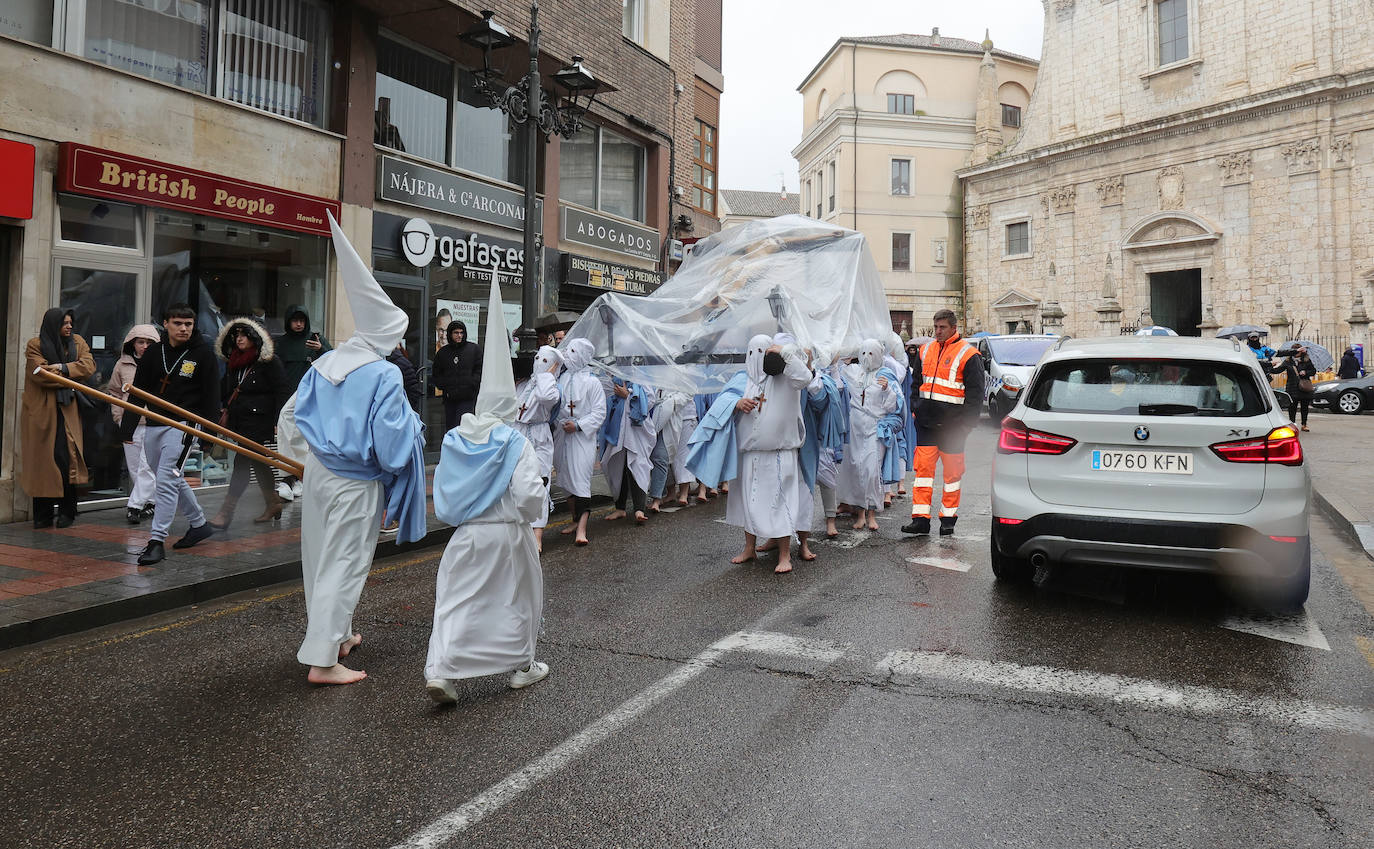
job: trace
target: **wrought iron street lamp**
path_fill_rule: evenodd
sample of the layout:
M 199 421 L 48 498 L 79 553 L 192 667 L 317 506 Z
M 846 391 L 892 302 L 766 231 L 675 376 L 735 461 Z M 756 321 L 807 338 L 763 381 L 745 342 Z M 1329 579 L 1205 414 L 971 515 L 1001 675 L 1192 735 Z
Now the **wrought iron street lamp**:
M 494 20 L 494 11 L 482 10 L 483 20 L 462 35 L 462 40 L 482 50 L 483 68 L 476 76 L 475 88 L 491 108 L 498 109 L 523 128 L 525 152 L 524 211 L 524 253 L 521 326 L 517 333 L 520 355 L 533 355 L 537 348 L 537 333 L 533 326 L 539 306 L 538 299 L 542 281 L 542 239 L 537 232 L 536 183 L 538 145 L 555 134 L 569 139 L 582 128 L 581 121 L 598 94 L 617 90 L 600 81 L 585 67 L 581 56 L 573 56 L 570 64 L 551 76 L 563 93 L 559 96 L 542 90 L 538 58 L 540 33 L 537 0 L 530 3 L 530 22 L 528 30 L 529 71 L 519 82 L 506 86 L 491 65 L 491 52 L 512 46 L 516 41 L 501 24 Z

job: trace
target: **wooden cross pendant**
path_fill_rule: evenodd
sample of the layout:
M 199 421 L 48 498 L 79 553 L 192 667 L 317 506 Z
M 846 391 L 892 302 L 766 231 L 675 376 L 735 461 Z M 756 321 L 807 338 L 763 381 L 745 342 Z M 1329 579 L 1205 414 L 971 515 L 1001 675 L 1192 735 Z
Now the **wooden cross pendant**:
M 527 408 L 525 404 L 522 403 L 519 409 L 519 417 L 523 418 Z
M 866 397 L 866 388 L 861 391 L 861 407 L 865 403 Z
M 755 399 L 759 402 L 755 412 L 761 413 L 763 405 L 766 400 L 766 394 L 761 390 L 759 395 L 757 399 Z
M 161 378 L 160 384 L 159 395 L 165 395 L 169 383 L 172 376 L 170 373 Z
M 574 412 L 576 404 L 575 401 L 569 400 L 568 406 L 569 416 L 575 418 L 575 414 Z

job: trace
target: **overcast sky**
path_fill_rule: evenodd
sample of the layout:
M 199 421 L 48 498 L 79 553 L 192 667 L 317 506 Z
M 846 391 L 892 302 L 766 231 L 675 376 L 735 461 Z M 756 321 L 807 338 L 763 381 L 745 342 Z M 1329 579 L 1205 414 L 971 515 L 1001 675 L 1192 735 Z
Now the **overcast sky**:
M 936 26 L 943 36 L 981 41 L 986 28 L 998 48 L 1036 58 L 1040 57 L 1043 17 L 1041 0 L 956 0 L 943 2 L 887 0 L 724 0 L 723 57 L 725 88 L 721 105 L 720 187 L 726 189 L 777 190 L 784 178 L 789 192 L 798 191 L 797 164 L 789 152 L 801 139 L 802 113 L 798 84 L 840 37 L 905 33 L 928 34 Z

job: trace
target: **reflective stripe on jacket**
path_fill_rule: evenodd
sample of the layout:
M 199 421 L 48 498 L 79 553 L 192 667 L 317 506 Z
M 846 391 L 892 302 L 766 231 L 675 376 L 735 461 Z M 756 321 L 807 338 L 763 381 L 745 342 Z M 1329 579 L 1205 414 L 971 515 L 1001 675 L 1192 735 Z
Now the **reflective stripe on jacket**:
M 921 350 L 922 382 L 918 393 L 920 398 L 952 404 L 963 404 L 965 397 L 965 387 L 964 368 L 977 353 L 976 349 L 957 334 L 943 345 L 935 341 L 928 342 Z

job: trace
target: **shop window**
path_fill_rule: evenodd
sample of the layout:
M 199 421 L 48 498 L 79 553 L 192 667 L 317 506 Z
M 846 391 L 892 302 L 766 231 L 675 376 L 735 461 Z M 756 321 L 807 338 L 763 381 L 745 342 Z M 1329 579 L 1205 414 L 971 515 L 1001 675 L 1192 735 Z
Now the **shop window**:
M 693 177 L 692 200 L 694 207 L 706 213 L 714 215 L 716 206 L 716 128 L 697 119 L 695 125 L 695 158 L 693 164 Z
M 915 115 L 915 106 L 914 108 L 915 96 L 912 94 L 905 94 L 889 93 L 887 96 L 887 110 L 889 114 Z
M 585 127 L 570 139 L 562 140 L 560 150 L 560 197 L 564 200 L 636 221 L 644 221 L 644 200 L 646 152 L 644 146 L 599 127 Z
M 109 66 L 197 92 L 209 93 L 211 80 L 211 10 L 208 3 L 194 2 L 175 4 L 138 4 L 117 0 L 86 0 L 82 54 L 87 58 Z
M 252 315 L 260 310 L 266 315 L 267 330 L 275 334 L 283 332 L 286 309 L 301 304 L 311 317 L 312 329 L 324 331 L 326 240 L 318 236 L 257 228 L 247 224 L 195 215 L 160 211 L 156 213 L 153 244 L 152 313 L 156 317 L 170 304 L 184 300 L 198 310 L 197 328 L 210 341 L 231 317 Z
M 1002 125 L 1011 128 L 1019 128 L 1021 125 L 1021 107 L 1008 104 L 1001 104 L 1002 118 Z
M 54 0 L 7 0 L 4 10 L 0 10 L 0 34 L 48 46 L 52 46 L 53 38 Z
M 101 199 L 67 195 L 59 197 L 59 238 L 61 242 L 66 242 L 134 250 L 141 249 L 140 230 L 142 211 L 140 207 Z
M 449 116 L 448 104 L 453 91 L 453 73 L 451 64 L 385 36 L 378 39 L 374 140 L 377 144 L 443 164 L 447 160 Z
M 909 271 L 911 267 L 911 233 L 892 233 L 891 238 L 891 271 Z
M 222 96 L 235 102 L 285 117 L 317 125 L 322 125 L 331 18 L 327 8 L 314 0 L 225 0 L 221 16 Z M 178 2 L 175 8 L 193 7 L 199 4 Z
M 897 196 L 908 196 L 912 194 L 911 181 L 912 159 L 892 159 L 891 164 L 891 194 Z

